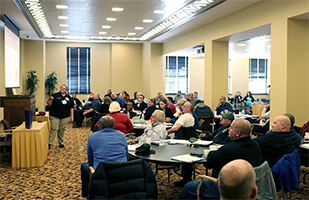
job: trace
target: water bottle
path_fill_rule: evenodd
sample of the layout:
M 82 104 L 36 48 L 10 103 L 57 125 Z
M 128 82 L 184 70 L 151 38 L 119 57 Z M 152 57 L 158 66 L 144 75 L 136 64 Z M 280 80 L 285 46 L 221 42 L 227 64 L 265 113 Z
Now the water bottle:
M 130 120 L 130 113 L 131 112 L 127 111 L 127 115 L 129 118 Z

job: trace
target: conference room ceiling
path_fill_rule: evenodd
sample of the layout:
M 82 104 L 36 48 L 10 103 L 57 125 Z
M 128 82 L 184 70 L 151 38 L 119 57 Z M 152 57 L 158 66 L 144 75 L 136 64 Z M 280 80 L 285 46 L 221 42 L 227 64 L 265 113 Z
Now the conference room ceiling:
M 206 2 L 206 0 L 199 0 L 197 2 L 190 0 L 37 0 L 41 3 L 45 15 L 52 35 L 58 37 L 45 37 L 41 30 L 37 30 L 38 26 L 36 22 L 27 7 L 23 6 L 36 1 L 36 0 L 0 0 L 1 14 L 9 14 L 18 24 L 21 28 L 21 37 L 27 39 L 53 39 L 57 40 L 62 39 L 75 39 L 99 41 L 126 41 L 118 38 L 139 38 L 132 41 L 139 42 L 147 41 L 154 42 L 163 42 L 168 39 L 185 33 L 237 11 L 256 3 L 261 0 L 240 1 L 238 0 L 228 0 L 220 2 L 219 4 L 207 9 L 201 13 L 188 19 L 183 23 L 174 25 L 166 30 L 147 39 L 141 40 L 140 38 L 152 29 L 175 13 L 179 12 L 179 9 L 183 8 L 193 3 Z M 57 9 L 55 5 L 67 5 L 68 9 Z M 114 12 L 111 8 L 123 8 L 122 12 Z M 150 23 L 143 23 L 145 19 L 154 20 Z M 59 19 L 59 16 L 67 16 L 69 19 Z M 107 21 L 107 18 L 115 18 L 117 21 Z M 143 30 L 136 30 L 135 27 L 143 27 Z M 112 26 L 108 29 L 105 29 L 101 26 Z M 60 24 L 66 24 L 68 27 L 61 27 Z M 157 10 L 163 11 L 160 13 L 153 13 Z M 217 2 L 214 0 L 207 0 L 209 2 Z M 31 24 L 32 30 L 27 27 Z M 12 4 L 16 3 L 15 8 Z M 16 6 L 19 11 L 16 11 Z M 32 34 L 36 31 L 37 34 Z

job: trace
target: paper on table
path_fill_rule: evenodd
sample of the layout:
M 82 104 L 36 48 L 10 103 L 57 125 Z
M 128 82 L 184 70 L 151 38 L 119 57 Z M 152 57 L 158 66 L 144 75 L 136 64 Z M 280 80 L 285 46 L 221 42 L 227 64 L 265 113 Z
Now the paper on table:
M 128 151 L 135 151 L 136 149 L 137 148 L 142 145 L 140 144 L 136 144 L 134 145 L 128 145 Z
M 172 140 L 165 140 L 165 142 L 167 142 L 171 144 L 191 144 L 191 142 L 187 140 L 178 139 L 174 139 Z
M 214 142 L 212 141 L 198 140 L 195 142 L 194 143 L 194 144 L 203 145 L 207 146 L 208 145 L 212 144 Z
M 183 155 L 182 155 L 171 157 L 172 160 L 176 160 L 190 163 L 193 162 L 198 161 L 203 159 L 205 158 L 201 157 L 192 156 L 189 154 L 185 154 Z
M 301 144 L 300 147 L 305 149 L 309 149 L 309 144 Z

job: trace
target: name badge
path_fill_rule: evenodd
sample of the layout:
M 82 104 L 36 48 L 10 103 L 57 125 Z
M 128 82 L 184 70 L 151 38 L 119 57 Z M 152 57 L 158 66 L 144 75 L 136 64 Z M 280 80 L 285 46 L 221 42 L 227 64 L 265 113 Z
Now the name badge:
M 69 98 L 67 97 L 65 97 L 66 101 L 69 101 Z
M 62 100 L 62 104 L 65 105 L 67 104 L 67 101 L 66 100 Z

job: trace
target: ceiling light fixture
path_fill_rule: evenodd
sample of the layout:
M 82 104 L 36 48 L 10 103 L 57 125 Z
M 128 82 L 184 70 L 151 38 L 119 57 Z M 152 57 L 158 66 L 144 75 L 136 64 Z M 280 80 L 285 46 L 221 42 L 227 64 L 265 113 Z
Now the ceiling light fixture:
M 130 32 L 127 34 L 129 35 L 133 36 L 131 35 L 136 35 L 136 33 Z
M 110 29 L 111 27 L 112 26 L 105 25 L 101 27 L 104 29 Z
M 68 16 L 58 16 L 58 19 L 68 19 Z
M 60 27 L 69 27 L 69 25 L 67 24 L 60 24 Z
M 106 18 L 106 21 L 116 21 L 118 19 L 114 18 Z
M 66 30 L 62 30 L 61 33 L 65 33 L 65 34 L 70 32 Z
M 107 32 L 99 32 L 99 34 L 107 34 Z
M 56 8 L 59 9 L 68 9 L 68 6 L 66 5 L 56 5 Z
M 159 14 L 165 13 L 165 11 L 163 10 L 156 10 L 152 13 Z
M 112 8 L 112 11 L 116 12 L 120 12 L 124 10 L 124 8 L 121 8 L 116 7 Z
M 143 22 L 146 23 L 152 23 L 154 21 L 150 19 L 144 19 Z
M 237 44 L 237 46 L 242 47 L 247 46 L 247 44 Z
M 133 29 L 138 30 L 143 30 L 145 28 L 143 27 L 136 27 Z
M 109 40 L 120 40 L 141 41 L 150 40 L 170 30 L 175 27 L 180 25 L 190 20 L 196 16 L 218 5 L 227 0 L 193 0 L 163 20 L 139 37 L 115 36 L 80 36 L 58 35 L 53 35 L 50 29 L 45 13 L 44 8 L 41 3 L 41 0 L 19 0 L 18 2 L 28 9 L 32 17 L 39 28 L 41 32 L 37 31 L 41 37 L 49 38 L 78 39 L 86 39 Z M 66 5 L 57 5 L 56 7 L 59 9 L 67 9 Z M 116 7 L 111 10 L 117 12 L 125 10 L 122 8 L 116 8 Z M 145 23 L 151 23 L 154 21 L 151 19 L 146 19 L 142 21 Z M 155 10 L 154 13 L 164 13 L 164 10 Z M 58 16 L 59 19 L 68 19 L 68 16 Z M 134 30 L 143 30 L 145 27 L 135 27 Z M 105 29 L 109 29 L 112 27 L 105 25 L 101 27 Z M 111 18 L 113 22 L 117 18 Z M 63 26 L 59 25 L 62 27 L 67 27 Z M 104 32 L 99 32 L 100 34 Z M 38 30 L 37 28 L 34 29 Z

